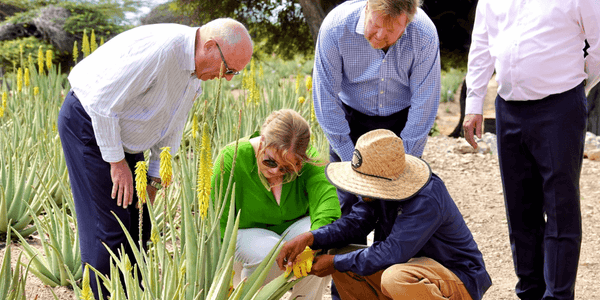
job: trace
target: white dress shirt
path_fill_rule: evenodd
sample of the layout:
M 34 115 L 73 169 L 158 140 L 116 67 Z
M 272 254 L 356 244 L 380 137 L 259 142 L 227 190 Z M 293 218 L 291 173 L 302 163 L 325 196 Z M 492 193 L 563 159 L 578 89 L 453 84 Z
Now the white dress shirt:
M 598 82 L 600 71 L 600 1 L 593 0 L 479 0 L 477 7 L 468 62 L 466 114 L 481 114 L 488 83 L 495 68 L 499 95 L 506 100 L 536 100 L 572 89 L 587 79 L 586 93 Z M 585 38 L 590 45 L 588 56 L 584 59 Z
M 68 77 L 73 90 L 91 119 L 96 139 L 104 160 L 108 162 L 116 162 L 124 159 L 124 153 L 138 153 L 150 149 L 149 176 L 158 177 L 160 148 L 169 146 L 173 154 L 178 150 L 184 126 L 196 95 L 201 92 L 201 81 L 193 73 L 195 69 L 194 56 L 195 40 L 197 28 L 174 24 L 159 24 L 138 27 L 120 34 L 107 42 L 75 66 Z

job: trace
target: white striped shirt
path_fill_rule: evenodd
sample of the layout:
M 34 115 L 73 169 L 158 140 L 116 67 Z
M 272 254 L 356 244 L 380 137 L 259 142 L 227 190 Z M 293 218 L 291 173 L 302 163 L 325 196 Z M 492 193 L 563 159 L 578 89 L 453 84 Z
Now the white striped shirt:
M 421 157 L 427 140 L 428 134 L 434 122 L 438 110 L 440 94 L 440 70 L 439 41 L 435 26 L 423 10 L 419 9 L 412 22 L 408 24 L 402 37 L 388 49 L 387 53 L 372 47 L 364 36 L 364 24 L 366 0 L 345 1 L 332 10 L 324 20 L 320 28 L 315 54 L 313 93 L 315 114 L 333 149 L 343 161 L 351 161 L 355 146 L 349 136 L 350 129 L 341 105 L 343 103 L 364 114 L 371 116 L 389 116 L 410 106 L 407 123 L 401 133 L 406 153 Z
M 104 160 L 108 162 L 116 162 L 124 159 L 124 153 L 138 153 L 150 149 L 149 176 L 158 177 L 160 148 L 167 146 L 171 148 L 171 154 L 176 153 L 179 147 L 184 126 L 196 95 L 201 92 L 201 81 L 193 73 L 195 69 L 194 57 L 195 39 L 197 28 L 174 24 L 158 24 L 137 27 L 122 33 L 107 42 L 75 66 L 68 77 L 73 90 L 91 119 L 96 139 Z

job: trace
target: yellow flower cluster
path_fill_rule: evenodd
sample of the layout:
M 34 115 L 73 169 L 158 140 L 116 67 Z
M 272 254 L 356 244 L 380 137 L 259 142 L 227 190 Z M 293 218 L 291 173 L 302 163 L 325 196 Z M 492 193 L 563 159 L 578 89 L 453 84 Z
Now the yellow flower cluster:
M 192 130 L 192 134 L 193 140 L 195 140 L 197 136 L 198 126 L 198 122 L 197 115 L 195 114 L 193 115 Z
M 76 64 L 77 62 L 78 56 L 79 52 L 78 54 L 79 49 L 78 51 L 78 45 L 76 40 L 74 43 L 73 52 L 72 50 L 73 56 L 73 60 Z
M 211 142 L 208 123 L 204 122 L 203 126 L 201 148 L 199 160 L 201 161 L 198 169 L 197 182 L 197 195 L 199 203 L 199 210 L 202 218 L 206 218 L 207 214 L 211 189 L 212 165 L 212 157 Z
M 301 96 L 298 98 L 298 102 L 301 104 L 305 103 L 306 100 L 305 97 Z
M 170 150 L 172 149 L 169 147 L 163 147 L 160 155 L 160 167 L 159 172 L 161 179 L 161 183 L 164 188 L 168 187 L 171 183 L 172 179 L 172 156 Z
M 286 277 L 293 271 L 295 278 L 299 278 L 307 276 L 311 270 L 315 252 L 307 246 L 303 252 L 297 256 L 294 262 L 292 267 L 287 266 L 284 277 Z
M 305 83 L 307 91 L 309 91 L 309 93 L 312 89 L 312 78 L 311 76 L 307 76 L 306 79 Z
M 2 99 L 0 107 L 0 117 L 3 117 L 5 109 L 6 109 L 7 103 L 7 98 L 8 96 L 6 91 L 3 91 L 2 95 Z
M 53 53 L 52 50 L 47 50 L 46 53 L 46 65 L 48 70 L 50 70 L 52 66 L 53 57 Z
M 17 91 L 20 92 L 22 91 L 23 85 L 23 72 L 22 68 L 18 68 L 17 75 Z
M 33 60 L 32 53 L 29 53 L 28 56 L 28 65 L 32 65 L 33 64 Z
M 37 96 L 39 93 L 39 87 L 35 86 L 33 92 L 34 92 L 34 96 Z
M 88 30 L 84 29 L 82 41 L 82 51 L 84 55 L 84 57 L 87 57 L 91 52 L 89 40 L 87 35 L 87 31 Z
M 37 56 L 38 62 L 38 68 L 39 68 L 38 72 L 40 75 L 43 74 L 44 70 L 44 59 L 42 46 L 39 46 L 38 51 L 38 58 Z
M 82 281 L 81 299 L 84 300 L 93 300 L 94 296 L 92 292 L 90 284 L 89 271 L 89 266 L 90 265 L 86 264 L 84 270 Z
M 91 33 L 90 40 L 90 53 L 94 52 L 97 48 L 98 46 L 96 41 L 95 32 L 93 28 Z
M 260 99 L 260 89 L 256 79 L 255 64 L 253 59 L 250 64 L 250 71 L 248 75 L 244 74 L 242 85 L 244 89 L 248 90 L 246 99 L 248 104 L 253 103 L 258 106 Z
M 296 75 L 295 86 L 295 90 L 296 94 L 298 94 L 300 93 L 300 89 L 301 75 L 300 70 L 298 70 L 298 74 Z
M 146 186 L 147 188 L 147 165 L 145 161 L 140 161 L 136 163 L 135 170 L 135 174 L 136 190 L 139 203 L 146 203 L 147 197 Z
M 25 87 L 28 87 L 30 84 L 30 75 L 29 68 L 25 68 L 24 79 L 24 83 Z

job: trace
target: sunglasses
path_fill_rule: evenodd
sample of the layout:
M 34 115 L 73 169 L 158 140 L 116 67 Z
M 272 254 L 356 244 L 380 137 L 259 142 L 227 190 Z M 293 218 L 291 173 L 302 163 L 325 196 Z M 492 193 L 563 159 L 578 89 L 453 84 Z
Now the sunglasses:
M 287 167 L 280 167 L 278 162 L 272 158 L 269 158 L 262 160 L 262 164 L 267 167 L 270 168 L 277 168 L 279 167 L 279 171 L 285 174 L 288 173 L 296 172 L 296 171 Z
M 226 63 L 222 52 L 220 47 L 216 41 L 215 42 L 215 43 L 217 46 L 220 53 L 221 58 L 226 70 L 225 69 L 224 75 L 237 75 L 241 72 L 237 71 L 234 71 L 228 68 L 228 67 L 227 63 Z

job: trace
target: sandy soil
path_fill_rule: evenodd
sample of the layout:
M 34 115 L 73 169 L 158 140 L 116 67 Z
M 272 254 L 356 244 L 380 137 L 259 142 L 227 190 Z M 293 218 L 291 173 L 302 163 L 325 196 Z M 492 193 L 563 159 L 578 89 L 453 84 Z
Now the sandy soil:
M 518 299 L 513 292 L 517 279 L 514 273 L 509 241 L 497 158 L 490 154 L 465 154 L 447 153 L 447 149 L 457 144 L 457 140 L 443 136 L 452 132 L 459 119 L 460 109 L 457 99 L 453 102 L 443 103 L 439 107 L 437 123 L 442 135 L 429 139 L 423 158 L 431 164 L 432 170 L 444 180 L 450 193 L 458 205 L 484 256 L 485 262 L 494 284 L 484 296 L 484 300 L 509 300 Z M 600 279 L 600 255 L 597 251 L 600 245 L 600 204 L 600 162 L 584 159 L 581 177 L 581 204 L 583 220 L 583 241 L 576 288 L 576 300 L 597 299 L 597 283 Z M 53 299 L 51 289 L 45 286 L 34 276 L 30 274 L 27 279 L 27 299 Z M 494 117 L 493 99 L 496 87 L 494 81 L 491 81 L 489 94 L 484 107 L 484 115 Z M 59 300 L 74 299 L 73 291 L 63 287 L 52 289 Z M 13 244 L 13 267 L 20 248 L 17 244 Z M 34 246 L 39 247 L 39 241 L 35 236 L 29 240 Z M 0 252 L 0 258 L 4 256 L 5 247 Z M 331 299 L 328 294 L 322 299 Z

